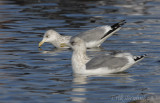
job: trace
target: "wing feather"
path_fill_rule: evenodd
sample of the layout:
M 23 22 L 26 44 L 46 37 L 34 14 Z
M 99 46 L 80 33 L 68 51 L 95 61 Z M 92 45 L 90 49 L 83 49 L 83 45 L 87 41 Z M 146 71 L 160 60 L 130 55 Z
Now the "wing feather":
M 110 69 L 114 69 L 125 66 L 128 62 L 128 60 L 126 58 L 120 57 L 109 56 L 111 55 L 107 56 L 102 56 L 96 57 L 90 60 L 86 65 L 86 69 L 95 69 L 99 68 L 106 67 Z

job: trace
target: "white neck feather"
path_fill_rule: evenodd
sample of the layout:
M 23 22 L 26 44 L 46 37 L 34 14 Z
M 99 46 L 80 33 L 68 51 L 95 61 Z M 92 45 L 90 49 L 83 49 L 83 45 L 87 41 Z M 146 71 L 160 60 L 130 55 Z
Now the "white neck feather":
M 86 51 L 84 50 L 75 50 L 74 52 L 73 50 L 72 59 L 72 68 L 75 73 L 81 73 L 85 71 L 86 67 L 86 64 L 85 66 L 86 62 L 87 60 L 88 62 L 88 56 L 87 58 Z
M 57 34 L 56 37 L 56 39 L 55 39 L 51 42 L 52 44 L 53 45 L 58 48 L 59 48 L 62 41 L 61 38 L 62 40 L 62 36 L 59 34 Z

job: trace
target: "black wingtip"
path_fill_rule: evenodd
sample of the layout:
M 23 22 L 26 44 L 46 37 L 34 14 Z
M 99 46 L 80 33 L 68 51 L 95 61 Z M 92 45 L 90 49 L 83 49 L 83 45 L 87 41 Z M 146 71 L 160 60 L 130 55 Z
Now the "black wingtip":
M 112 29 L 105 34 L 101 39 L 102 39 L 108 35 L 115 32 L 117 30 L 127 22 L 124 20 L 123 20 L 121 21 L 120 22 L 115 24 L 111 26 Z
M 122 26 L 126 23 L 126 20 L 124 20 L 120 21 L 120 22 L 115 24 L 110 27 L 114 30 Z
M 147 56 L 147 54 L 146 54 L 139 56 L 135 56 L 134 59 L 136 61 L 140 60 Z

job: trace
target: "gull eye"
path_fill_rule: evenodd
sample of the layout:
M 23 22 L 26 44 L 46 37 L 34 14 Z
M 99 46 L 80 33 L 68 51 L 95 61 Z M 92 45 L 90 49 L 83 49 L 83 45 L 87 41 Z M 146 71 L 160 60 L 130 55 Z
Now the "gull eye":
M 47 36 L 46 34 L 46 38 L 49 38 L 48 34 Z
M 74 45 L 75 43 L 76 42 L 71 42 L 71 45 Z

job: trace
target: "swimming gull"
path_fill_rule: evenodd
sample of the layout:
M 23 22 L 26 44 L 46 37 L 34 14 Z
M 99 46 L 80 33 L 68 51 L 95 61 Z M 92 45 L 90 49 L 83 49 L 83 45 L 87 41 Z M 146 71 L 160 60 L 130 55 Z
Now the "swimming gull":
M 107 25 L 102 26 L 91 29 L 84 32 L 82 32 L 72 37 L 70 36 L 63 36 L 59 34 L 59 33 L 54 30 L 50 30 L 46 31 L 46 32 L 43 37 L 42 41 L 39 43 L 39 47 L 40 47 L 46 42 L 50 43 L 56 47 L 57 48 L 70 48 L 69 43 L 70 39 L 73 38 L 78 37 L 84 40 L 86 44 L 86 47 L 89 48 L 98 47 L 108 38 L 113 34 L 121 29 L 122 25 L 123 25 L 127 22 L 124 20 L 120 21 L 119 23 L 115 23 L 115 24 L 111 26 Z
M 92 58 L 89 58 L 86 54 L 86 48 L 85 44 L 83 40 L 77 37 L 73 38 L 75 39 L 71 39 L 70 43 L 73 50 L 72 59 L 72 68 L 74 73 L 92 75 L 97 75 L 113 73 L 120 72 L 125 70 L 132 66 L 134 64 L 143 59 L 146 55 L 136 56 L 134 56 L 129 53 L 120 53 L 113 55 L 104 55 Z

